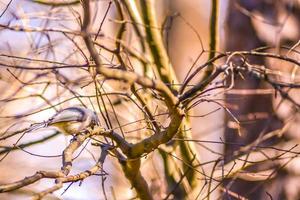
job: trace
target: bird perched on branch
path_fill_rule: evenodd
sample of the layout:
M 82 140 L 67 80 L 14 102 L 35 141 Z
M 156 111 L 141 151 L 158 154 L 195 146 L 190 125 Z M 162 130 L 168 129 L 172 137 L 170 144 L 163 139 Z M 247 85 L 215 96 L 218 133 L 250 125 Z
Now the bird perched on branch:
M 79 133 L 89 128 L 93 128 L 95 126 L 100 126 L 100 122 L 95 112 L 89 109 L 81 107 L 68 107 L 70 108 L 66 108 L 59 111 L 52 117 L 46 122 L 46 126 L 53 126 L 66 135 L 74 135 Z

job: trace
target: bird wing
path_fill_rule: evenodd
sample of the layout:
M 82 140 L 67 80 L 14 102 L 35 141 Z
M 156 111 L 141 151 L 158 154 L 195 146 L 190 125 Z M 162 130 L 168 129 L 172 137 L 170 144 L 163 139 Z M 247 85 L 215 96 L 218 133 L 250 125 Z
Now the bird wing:
M 82 113 L 78 112 L 74 109 L 66 109 L 61 111 L 60 111 L 51 118 L 50 119 L 48 124 L 50 125 L 55 123 L 64 122 L 78 121 L 82 121 L 83 115 L 82 117 Z

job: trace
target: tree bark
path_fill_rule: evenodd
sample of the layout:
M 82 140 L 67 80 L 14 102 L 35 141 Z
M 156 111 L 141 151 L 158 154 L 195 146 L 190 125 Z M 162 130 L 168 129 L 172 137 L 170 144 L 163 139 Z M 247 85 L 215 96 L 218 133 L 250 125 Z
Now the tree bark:
M 280 127 L 281 125 L 280 121 L 273 115 L 272 100 L 271 94 L 255 95 L 225 94 L 226 104 L 232 113 L 240 122 L 242 134 L 239 137 L 238 129 L 230 128 L 230 123 L 234 121 L 230 115 L 226 115 L 225 122 L 227 125 L 225 129 L 225 139 L 226 143 L 225 148 L 225 162 L 232 160 L 240 146 L 231 144 L 248 144 L 254 142 L 260 135 Z M 265 45 L 264 42 L 259 39 L 251 22 L 250 17 L 240 12 L 236 5 L 237 4 L 250 11 L 253 9 L 261 9 L 265 5 L 264 1 L 251 0 L 247 1 L 243 0 L 237 1 L 230 0 L 228 10 L 226 36 L 226 43 L 225 45 L 226 51 L 232 51 L 251 50 Z M 251 182 L 243 181 L 238 179 L 234 180 L 229 179 L 224 183 L 225 187 L 230 190 L 250 199 L 267 199 L 265 187 L 266 183 L 258 182 Z M 240 75 L 235 75 L 234 89 L 257 89 L 266 88 L 266 85 L 259 80 L 247 74 L 243 74 L 244 80 Z M 264 65 L 265 61 L 263 57 L 248 57 L 246 61 L 252 64 Z M 235 56 L 232 60 L 235 65 L 243 64 L 240 56 Z M 258 117 L 258 113 L 264 113 L 262 118 Z M 270 144 L 275 140 L 271 140 L 266 142 Z M 273 10 L 270 6 L 269 10 Z

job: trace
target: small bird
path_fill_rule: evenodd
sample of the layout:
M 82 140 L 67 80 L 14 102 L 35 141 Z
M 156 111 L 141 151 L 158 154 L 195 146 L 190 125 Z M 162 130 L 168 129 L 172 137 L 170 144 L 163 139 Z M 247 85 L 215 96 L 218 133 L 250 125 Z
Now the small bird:
M 81 107 L 69 107 L 59 111 L 52 117 L 46 122 L 46 126 L 53 126 L 66 135 L 75 135 L 89 128 L 93 128 L 95 126 L 100 126 L 100 122 L 96 113 L 93 111 L 89 109 Z

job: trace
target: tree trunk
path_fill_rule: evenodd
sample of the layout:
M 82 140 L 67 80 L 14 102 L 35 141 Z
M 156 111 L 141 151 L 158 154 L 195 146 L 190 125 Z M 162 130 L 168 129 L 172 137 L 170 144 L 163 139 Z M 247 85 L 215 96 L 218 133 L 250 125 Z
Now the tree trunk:
M 231 126 L 234 122 L 231 116 L 227 114 L 225 121 L 227 125 L 225 129 L 225 139 L 226 143 L 225 148 L 225 162 L 232 160 L 240 146 L 231 144 L 249 144 L 256 140 L 260 135 L 280 127 L 281 125 L 280 121 L 273 115 L 272 100 L 271 94 L 250 95 L 234 94 L 225 94 L 226 105 L 232 113 L 240 122 L 241 132 L 241 136 L 239 136 L 238 130 Z M 251 50 L 265 45 L 258 37 L 252 24 L 250 17 L 240 12 L 236 5 L 237 4 L 249 10 L 262 8 L 265 4 L 264 1 L 258 1 L 254 0 L 242 1 L 230 1 L 227 19 L 226 40 L 225 47 L 226 51 L 234 51 Z M 235 180 L 227 180 L 224 185 L 228 189 L 250 199 L 267 199 L 265 187 L 266 183 L 258 182 L 248 182 L 237 179 Z M 266 88 L 266 85 L 259 80 L 247 74 L 243 74 L 244 79 L 239 75 L 235 74 L 235 80 L 234 89 L 257 89 Z M 265 61 L 263 57 L 248 57 L 246 61 L 252 64 L 264 65 Z M 235 56 L 232 60 L 236 65 L 241 64 L 243 62 L 240 56 Z M 275 141 L 271 140 L 272 141 L 267 141 L 269 144 Z M 225 200 L 228 195 L 225 194 Z M 269 9 L 272 10 L 271 6 Z

